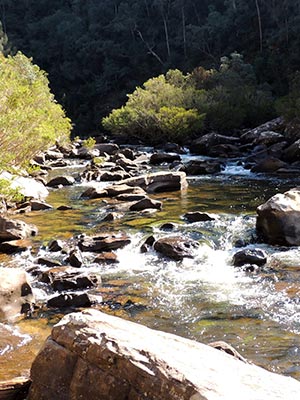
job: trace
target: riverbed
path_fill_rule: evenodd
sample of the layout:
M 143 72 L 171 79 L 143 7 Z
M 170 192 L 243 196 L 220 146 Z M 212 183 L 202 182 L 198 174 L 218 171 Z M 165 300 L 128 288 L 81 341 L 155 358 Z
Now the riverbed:
M 83 268 L 101 276 L 102 284 L 92 291 L 97 300 L 95 307 L 105 312 L 120 316 L 151 327 L 207 343 L 218 340 L 224 340 L 233 346 L 247 359 L 269 370 L 300 379 L 300 280 L 299 248 L 283 248 L 257 243 L 255 228 L 256 208 L 274 194 L 299 185 L 299 180 L 289 177 L 276 177 L 252 174 L 236 161 L 231 160 L 223 171 L 216 175 L 188 177 L 189 186 L 185 191 L 156 194 L 150 196 L 163 202 L 163 209 L 155 213 L 126 213 L 112 222 L 101 222 L 108 210 L 103 200 L 87 200 L 80 197 L 89 184 L 79 184 L 59 189 L 51 189 L 47 202 L 53 206 L 53 210 L 33 212 L 22 215 L 20 219 L 38 226 L 39 234 L 34 238 L 32 250 L 13 257 L 6 256 L 0 257 L 1 266 L 12 268 L 16 266 L 30 267 L 36 257 L 47 254 L 47 245 L 51 239 L 67 240 L 84 232 L 89 235 L 105 231 L 124 231 L 131 237 L 131 244 L 116 251 L 120 263 L 112 265 L 95 265 L 87 254 Z M 69 310 L 47 310 L 44 306 L 46 300 L 52 293 L 32 276 L 30 277 L 38 307 L 30 317 L 12 322 L 4 321 L 0 324 L 0 379 L 8 379 L 28 374 L 31 362 L 55 323 Z M 164 259 L 153 250 L 141 254 L 140 247 L 149 235 L 154 235 L 155 239 L 171 234 L 160 227 L 168 221 L 174 224 L 173 234 L 186 236 L 200 242 L 194 258 L 176 262 Z M 232 255 L 243 247 L 264 249 L 268 254 L 267 264 L 260 269 L 250 272 L 233 267 Z M 188 211 L 199 211 L 213 214 L 215 220 L 205 222 L 187 223 L 182 217 Z M 83 166 L 74 165 L 66 169 L 55 169 L 54 174 L 71 174 L 76 176 Z M 64 211 L 56 210 L 61 204 L 72 205 L 73 209 Z

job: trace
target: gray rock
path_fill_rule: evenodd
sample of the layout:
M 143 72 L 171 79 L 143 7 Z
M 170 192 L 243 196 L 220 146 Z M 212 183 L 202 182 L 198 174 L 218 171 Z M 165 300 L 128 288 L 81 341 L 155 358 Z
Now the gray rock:
M 275 374 L 240 359 L 237 352 L 227 345 L 224 352 L 204 344 L 167 333 L 150 329 L 144 326 L 90 309 L 79 313 L 67 314 L 53 329 L 51 334 L 32 365 L 31 372 L 32 383 L 28 400 L 79 399 L 100 400 L 229 400 L 237 399 L 250 400 L 297 400 L 300 392 L 300 383 L 295 379 Z
M 172 163 L 175 161 L 181 161 L 181 157 L 180 156 L 176 154 L 177 155 L 166 153 L 153 153 L 150 158 L 150 164 L 155 165 L 157 165 L 165 163 Z
M 74 184 L 75 183 L 75 179 L 71 176 L 58 176 L 58 177 L 51 179 L 47 184 L 48 187 L 53 187 L 66 186 L 70 186 Z
M 256 226 L 257 232 L 263 241 L 275 245 L 296 246 L 300 246 L 300 188 L 294 188 L 282 194 L 277 194 L 269 199 L 266 203 L 260 205 L 257 209 L 258 217 L 257 215 Z
M 219 173 L 222 169 L 223 164 L 222 163 L 218 161 L 204 160 L 192 160 L 182 166 L 180 171 L 184 171 L 187 175 L 193 175 L 191 176 L 199 175 L 214 174 Z
M 11 220 L 3 216 L 0 216 L 0 242 L 15 240 L 24 239 L 31 236 L 35 236 L 37 233 L 37 228 L 33 225 L 26 224 L 25 222 L 18 220 Z
M 196 241 L 189 239 L 184 238 L 175 236 L 165 237 L 158 240 L 154 243 L 154 249 L 159 253 L 163 255 L 176 261 L 184 260 L 182 258 L 193 258 L 195 249 L 197 249 L 199 245 Z
M 162 202 L 153 200 L 149 198 L 145 198 L 145 199 L 140 200 L 130 206 L 130 211 L 141 211 L 147 209 L 154 209 L 161 210 L 162 206 Z
M 90 307 L 93 303 L 92 299 L 90 297 L 87 293 L 62 293 L 64 294 L 56 295 L 48 299 L 47 303 L 47 307 L 54 308 L 79 307 Z
M 84 237 L 79 243 L 79 247 L 81 251 L 98 252 L 105 252 L 122 248 L 129 244 L 131 242 L 128 236 L 121 233 L 117 235 L 113 234 L 107 234 L 102 236 L 90 237 Z
M 260 249 L 244 249 L 234 254 L 233 259 L 233 265 L 239 267 L 248 264 L 254 264 L 258 266 L 261 266 L 267 263 L 267 256 L 266 252 Z

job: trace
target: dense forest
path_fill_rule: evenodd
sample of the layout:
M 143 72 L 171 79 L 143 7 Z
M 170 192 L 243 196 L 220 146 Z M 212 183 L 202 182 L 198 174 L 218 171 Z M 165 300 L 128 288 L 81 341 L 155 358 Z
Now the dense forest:
M 0 43 L 6 53 L 11 54 L 21 51 L 48 73 L 52 91 L 75 125 L 74 133 L 84 136 L 101 130 L 101 119 L 126 101 L 126 95 L 150 78 L 176 68 L 186 73 L 201 65 L 207 69 L 219 67 L 221 57 L 236 52 L 242 55 L 245 62 L 253 66 L 258 82 L 270 85 L 273 96 L 279 97 L 288 93 L 288 82 L 296 71 L 300 60 L 300 0 L 154 0 L 22 0 L 0 0 L 0 18 L 3 27 Z

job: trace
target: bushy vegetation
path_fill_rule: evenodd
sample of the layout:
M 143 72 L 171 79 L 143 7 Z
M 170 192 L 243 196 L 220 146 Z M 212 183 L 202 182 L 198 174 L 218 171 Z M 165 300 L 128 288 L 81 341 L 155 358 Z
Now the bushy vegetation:
M 21 166 L 24 167 L 36 153 L 49 147 L 57 141 L 64 141 L 68 140 L 70 134 L 71 126 L 70 120 L 66 117 L 61 105 L 57 104 L 49 88 L 49 83 L 45 72 L 31 62 L 31 60 L 21 53 L 17 53 L 14 57 L 10 56 L 6 57 L 0 52 L 0 146 L 1 150 L 0 157 L 0 169 L 10 169 Z
M 126 93 L 132 93 L 135 88 L 152 77 L 164 74 L 170 69 L 189 71 L 200 65 L 209 70 L 218 68 L 220 57 L 236 51 L 243 54 L 245 60 L 254 66 L 258 81 L 270 84 L 276 96 L 286 95 L 288 89 L 287 76 L 300 68 L 300 0 L 290 0 L 158 0 L 103 0 L 99 1 L 67 0 L 1 0 L 0 18 L 3 23 L 3 29 L 9 40 L 11 49 L 16 49 L 32 57 L 39 66 L 48 72 L 51 85 L 57 99 L 67 111 L 75 125 L 75 135 L 94 134 L 100 128 L 99 121 L 113 109 L 121 106 L 126 100 Z M 222 97 L 226 106 L 228 97 L 227 89 L 215 89 L 214 98 Z M 251 103 L 254 93 L 245 92 L 243 102 Z M 215 111 L 220 117 L 220 126 L 226 119 L 216 104 Z M 245 119 L 241 110 L 236 115 L 237 120 Z M 230 97 L 230 107 L 235 109 L 234 97 Z M 256 115 L 254 107 L 252 115 Z M 257 102 L 259 97 L 255 92 Z
M 191 135 L 210 130 L 225 132 L 238 128 L 253 126 L 265 121 L 274 115 L 273 99 L 268 85 L 259 85 L 252 66 L 244 62 L 242 56 L 237 53 L 232 53 L 230 57 L 223 57 L 220 67 L 215 70 L 206 70 L 202 67 L 195 69 L 192 73 L 184 74 L 178 70 L 170 70 L 166 74 L 150 79 L 128 96 L 128 100 L 125 106 L 114 110 L 102 122 L 104 128 L 117 135 L 124 135 L 138 138 L 145 142 L 151 143 L 169 141 L 184 143 Z

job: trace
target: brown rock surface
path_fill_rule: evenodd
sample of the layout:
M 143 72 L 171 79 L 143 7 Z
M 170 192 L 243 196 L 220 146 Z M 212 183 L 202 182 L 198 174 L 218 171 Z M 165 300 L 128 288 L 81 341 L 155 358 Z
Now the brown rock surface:
M 153 330 L 137 324 L 93 310 L 86 310 L 82 312 L 70 314 L 65 317 L 53 328 L 51 337 L 47 341 L 32 365 L 31 374 L 32 383 L 28 400 L 65 400 L 69 399 L 110 400 L 231 400 L 235 399 L 252 400 L 295 400 L 299 397 L 300 383 L 294 379 L 272 373 L 254 365 L 243 362 L 230 355 L 200 343 L 163 332 Z

